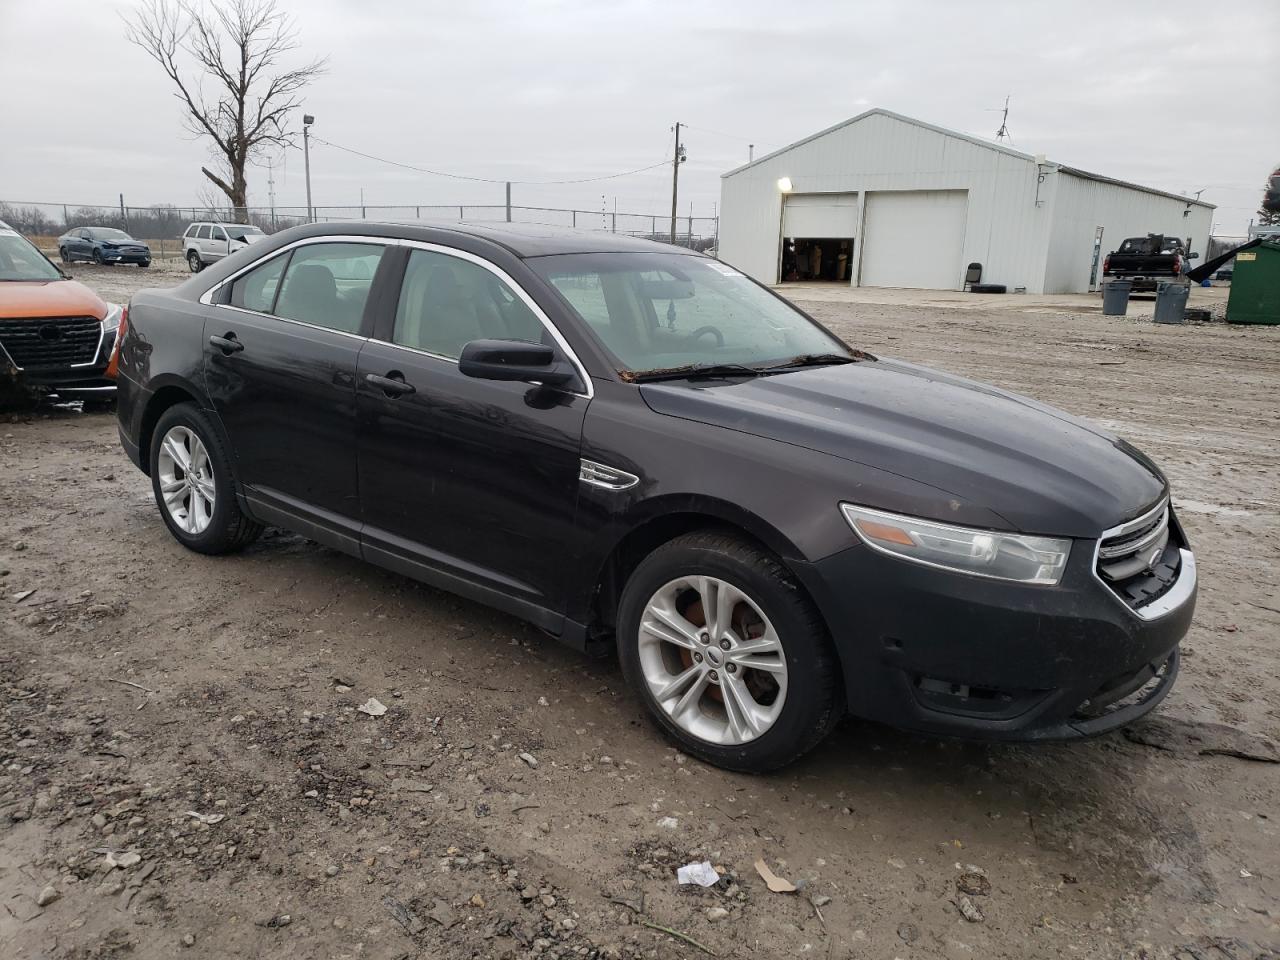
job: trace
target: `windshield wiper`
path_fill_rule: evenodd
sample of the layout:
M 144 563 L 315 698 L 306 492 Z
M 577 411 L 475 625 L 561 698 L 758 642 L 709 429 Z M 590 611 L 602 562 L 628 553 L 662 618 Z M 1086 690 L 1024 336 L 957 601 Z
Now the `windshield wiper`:
M 621 375 L 627 382 L 654 382 L 667 380 L 717 378 L 746 376 L 751 377 L 765 375 L 772 370 L 733 363 L 721 363 L 717 364 L 693 364 L 677 367 L 635 372 L 622 370 Z
M 773 372 L 802 367 L 828 365 L 837 365 L 858 362 L 858 357 L 843 354 L 825 353 L 823 354 L 805 354 L 796 356 L 774 365 L 764 368 L 767 372 Z

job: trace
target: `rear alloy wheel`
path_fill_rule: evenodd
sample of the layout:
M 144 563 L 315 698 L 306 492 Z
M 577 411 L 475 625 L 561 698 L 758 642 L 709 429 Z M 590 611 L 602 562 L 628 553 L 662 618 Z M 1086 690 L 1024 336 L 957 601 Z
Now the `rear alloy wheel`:
M 234 489 L 234 483 L 220 438 L 207 418 L 194 404 L 182 403 L 166 410 L 155 427 L 150 454 L 151 474 L 154 495 L 163 519 L 176 539 L 192 550 L 208 554 L 219 554 L 241 549 L 260 535 L 262 527 L 241 511 Z
M 203 269 L 203 265 L 197 252 L 193 251 L 188 254 L 187 260 L 191 273 L 198 273 Z
M 689 753 L 728 769 L 758 772 L 784 766 L 818 744 L 843 713 L 842 683 L 830 639 L 819 613 L 778 559 L 737 538 L 710 531 L 684 535 L 655 550 L 633 573 L 624 590 L 619 612 L 618 645 L 624 672 L 660 727 Z

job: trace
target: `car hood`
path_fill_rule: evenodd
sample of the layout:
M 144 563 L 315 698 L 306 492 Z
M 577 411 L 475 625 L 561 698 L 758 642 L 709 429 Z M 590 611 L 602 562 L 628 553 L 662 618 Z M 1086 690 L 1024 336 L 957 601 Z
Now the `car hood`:
M 1011 528 L 1022 532 L 1087 538 L 1138 514 L 1161 496 L 1167 485 L 1158 468 L 1133 447 L 1085 421 L 1035 401 L 983 384 L 908 363 L 884 360 L 821 367 L 739 381 L 683 381 L 642 385 L 642 397 L 656 413 L 702 422 L 816 450 L 922 482 L 1006 519 Z M 952 512 L 941 499 L 933 519 L 946 520 Z M 893 510 L 893 503 L 866 504 Z
M 26 281 L 0 282 L 0 323 L 7 319 L 43 317 L 91 316 L 101 319 L 106 315 L 106 303 L 89 288 L 74 280 L 52 280 L 48 281 Z

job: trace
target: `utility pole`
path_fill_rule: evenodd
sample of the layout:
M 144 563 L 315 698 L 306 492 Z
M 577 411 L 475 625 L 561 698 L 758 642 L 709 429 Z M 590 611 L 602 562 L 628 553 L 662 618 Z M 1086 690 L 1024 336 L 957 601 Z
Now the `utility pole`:
M 360 194 L 361 219 L 367 219 L 364 195 L 364 188 L 360 187 Z
M 275 194 L 273 174 L 273 162 L 269 157 L 267 161 L 268 171 L 268 190 L 270 214 L 273 231 L 276 227 L 275 200 Z
M 670 243 L 674 245 L 677 239 L 677 209 L 679 165 L 686 159 L 684 151 L 680 141 L 680 135 L 681 123 L 677 122 L 675 126 L 675 145 L 673 159 L 673 179 L 670 233 Z
M 506 222 L 512 222 L 511 201 L 511 182 L 505 182 L 505 206 Z
M 122 228 L 127 231 L 128 229 L 128 222 L 125 210 L 123 195 L 122 192 L 119 196 L 120 212 L 122 223 Z
M 749 162 L 753 161 L 754 148 L 754 144 L 749 144 L 749 158 L 748 156 Z
M 307 214 L 308 223 L 314 222 L 309 161 L 309 128 L 315 119 L 313 115 L 304 114 L 303 121 L 305 178 L 306 182 Z

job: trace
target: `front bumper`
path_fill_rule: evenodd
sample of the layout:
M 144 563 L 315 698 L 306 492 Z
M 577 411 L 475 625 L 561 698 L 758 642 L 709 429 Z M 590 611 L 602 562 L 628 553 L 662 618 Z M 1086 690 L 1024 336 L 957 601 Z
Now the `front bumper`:
M 105 263 L 128 263 L 132 264 L 145 263 L 149 264 L 152 259 L 151 251 L 118 251 L 103 249 L 99 252 Z
M 1160 614 L 1145 620 L 1094 576 L 1094 543 L 1077 540 L 1061 584 L 1053 587 L 1030 586 L 945 572 L 876 553 L 860 544 L 820 561 L 794 567 L 826 618 L 841 661 L 850 713 L 919 732 L 998 740 L 1065 740 L 1104 733 L 1124 725 L 1152 710 L 1171 689 L 1179 668 L 1178 645 L 1189 628 L 1196 602 L 1196 569 L 1189 550 Z

